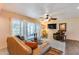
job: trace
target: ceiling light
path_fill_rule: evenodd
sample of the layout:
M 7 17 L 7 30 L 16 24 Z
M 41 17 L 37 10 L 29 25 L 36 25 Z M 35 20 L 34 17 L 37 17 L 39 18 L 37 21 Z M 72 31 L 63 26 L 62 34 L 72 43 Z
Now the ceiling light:
M 79 9 L 79 6 L 76 8 Z

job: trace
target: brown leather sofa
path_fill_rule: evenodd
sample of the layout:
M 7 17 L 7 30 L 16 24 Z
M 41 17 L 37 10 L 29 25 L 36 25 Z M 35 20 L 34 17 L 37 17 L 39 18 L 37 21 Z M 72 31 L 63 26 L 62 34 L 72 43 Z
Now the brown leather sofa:
M 7 48 L 10 55 L 41 55 L 45 53 L 45 51 L 47 51 L 49 47 L 50 46 L 45 44 L 45 43 L 40 46 L 42 47 L 37 47 L 37 48 L 32 50 L 29 46 L 26 45 L 23 41 L 16 37 L 12 36 L 10 37 L 8 37 L 7 40 Z
M 29 46 L 25 45 L 25 43 L 18 38 L 16 37 L 11 37 L 13 36 L 7 38 L 7 46 L 9 54 L 14 55 L 31 55 L 32 54 L 32 50 Z

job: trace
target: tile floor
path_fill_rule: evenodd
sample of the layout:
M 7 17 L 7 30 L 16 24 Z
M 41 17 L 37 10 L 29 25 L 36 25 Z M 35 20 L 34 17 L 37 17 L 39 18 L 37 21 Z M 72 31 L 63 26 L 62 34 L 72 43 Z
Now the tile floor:
M 0 55 L 9 55 L 7 48 L 3 48 L 5 49 L 0 49 Z
M 65 48 L 66 53 L 64 54 L 69 55 L 79 55 L 79 41 L 70 40 L 66 40 L 66 50 Z

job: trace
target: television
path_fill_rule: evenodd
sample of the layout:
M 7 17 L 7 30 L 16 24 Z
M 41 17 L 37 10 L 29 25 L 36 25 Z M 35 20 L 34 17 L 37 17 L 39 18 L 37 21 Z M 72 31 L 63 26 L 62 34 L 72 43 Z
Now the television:
M 48 28 L 51 29 L 56 29 L 57 25 L 58 24 L 48 24 Z

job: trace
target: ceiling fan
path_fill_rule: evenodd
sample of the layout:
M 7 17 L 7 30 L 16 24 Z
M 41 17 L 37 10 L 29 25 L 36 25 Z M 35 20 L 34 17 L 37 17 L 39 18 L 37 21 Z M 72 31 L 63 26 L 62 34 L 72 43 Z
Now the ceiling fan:
M 41 17 L 39 18 L 43 21 L 47 21 L 56 20 L 58 18 L 53 18 L 48 14 L 46 14 Z

